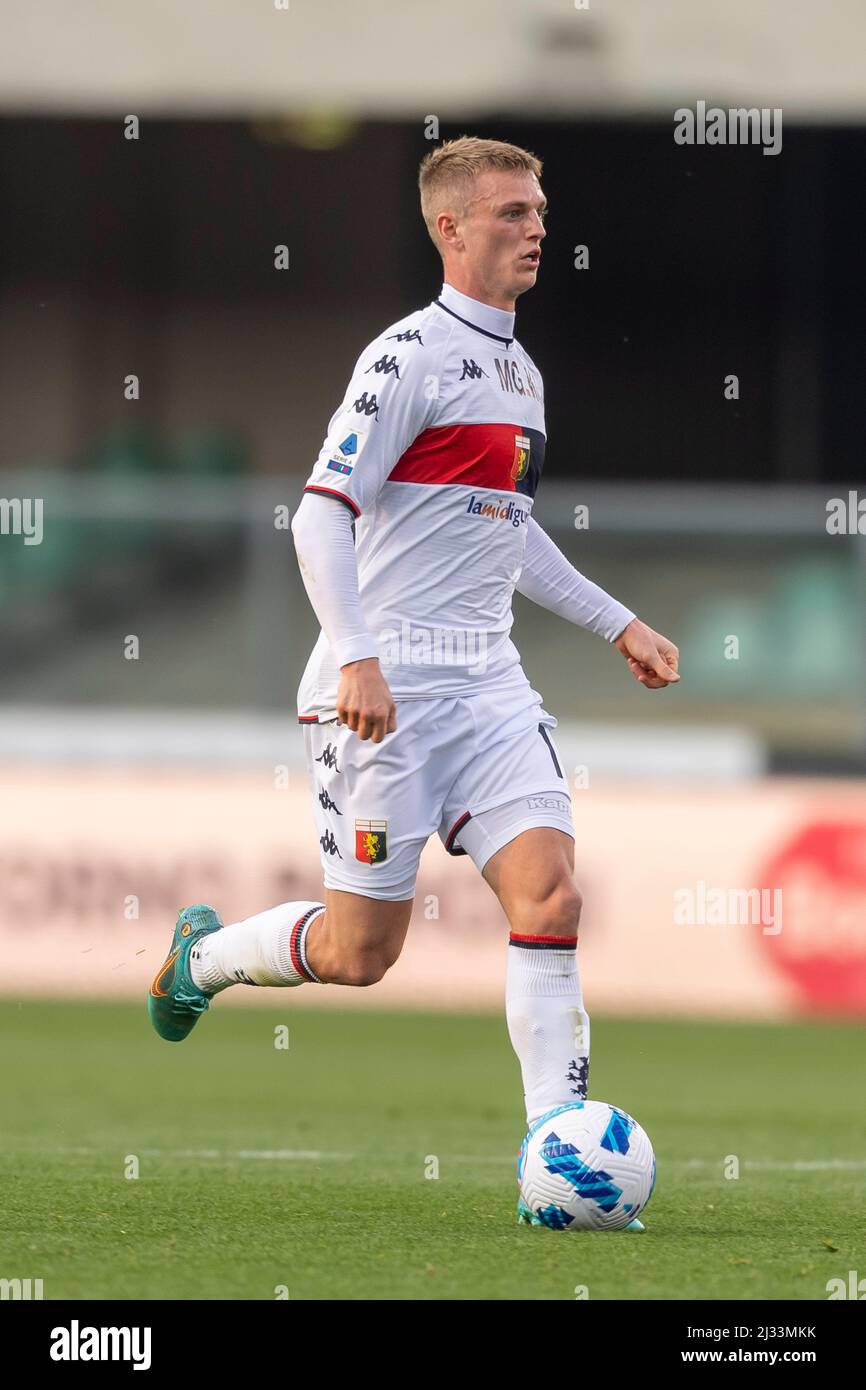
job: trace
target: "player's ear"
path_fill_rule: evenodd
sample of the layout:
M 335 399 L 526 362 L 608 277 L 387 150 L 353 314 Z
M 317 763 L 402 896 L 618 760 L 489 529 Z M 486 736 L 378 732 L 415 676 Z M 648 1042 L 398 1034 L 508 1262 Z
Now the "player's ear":
M 438 215 L 436 224 L 443 248 L 447 245 L 453 249 L 462 249 L 464 244 L 457 218 L 453 211 L 443 211 Z M 444 266 L 444 249 L 443 251 L 443 268 Z

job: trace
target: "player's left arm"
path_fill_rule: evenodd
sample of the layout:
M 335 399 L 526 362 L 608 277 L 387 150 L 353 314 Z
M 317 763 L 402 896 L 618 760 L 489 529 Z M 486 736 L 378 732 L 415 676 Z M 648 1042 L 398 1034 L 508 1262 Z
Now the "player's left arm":
M 642 622 L 635 614 L 575 568 L 536 521 L 529 517 L 523 568 L 516 584 L 517 591 L 536 603 L 576 624 L 596 633 L 615 645 L 626 660 L 636 680 L 649 689 L 658 689 L 679 681 L 678 667 L 679 651 L 671 641 Z

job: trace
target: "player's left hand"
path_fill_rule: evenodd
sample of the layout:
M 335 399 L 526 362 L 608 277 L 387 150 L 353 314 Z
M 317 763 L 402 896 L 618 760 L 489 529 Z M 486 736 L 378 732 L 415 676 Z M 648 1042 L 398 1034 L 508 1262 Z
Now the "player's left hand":
M 679 681 L 678 667 L 679 649 L 667 638 L 635 617 L 613 643 L 625 658 L 636 680 L 649 689 L 659 689 Z

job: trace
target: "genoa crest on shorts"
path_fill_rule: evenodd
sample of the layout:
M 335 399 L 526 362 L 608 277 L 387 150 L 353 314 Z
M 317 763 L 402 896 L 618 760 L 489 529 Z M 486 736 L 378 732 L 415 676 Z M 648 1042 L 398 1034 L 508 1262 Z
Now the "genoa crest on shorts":
M 387 856 L 387 820 L 363 820 L 355 819 L 355 856 L 359 861 L 372 864 L 385 860 Z

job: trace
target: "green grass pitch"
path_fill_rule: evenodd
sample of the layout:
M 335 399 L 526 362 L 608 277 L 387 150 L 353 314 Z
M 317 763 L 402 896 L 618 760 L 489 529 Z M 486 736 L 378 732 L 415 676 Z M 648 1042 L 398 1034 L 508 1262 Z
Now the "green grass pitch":
M 273 1299 L 284 1289 L 290 1299 L 574 1299 L 581 1285 L 592 1299 L 827 1299 L 826 1280 L 866 1269 L 866 1109 L 862 1104 L 866 1035 L 861 1026 L 838 1024 L 739 1025 L 593 1018 L 590 1094 L 633 1112 L 654 1141 L 658 1164 L 657 1189 L 644 1214 L 647 1233 L 561 1233 L 516 1225 L 515 1156 L 523 1131 L 519 1073 L 502 1018 L 379 1013 L 372 1007 L 350 1012 L 293 1010 L 291 998 L 274 991 L 272 1007 L 239 1009 L 216 1006 L 182 1045 L 167 1044 L 152 1034 L 143 1005 L 0 1001 L 3 1220 L 0 1278 L 42 1278 L 45 1299 Z M 273 1046 L 278 1025 L 288 1026 L 288 1049 Z M 728 1155 L 739 1160 L 739 1178 L 724 1177 Z

